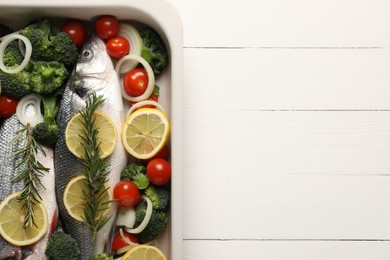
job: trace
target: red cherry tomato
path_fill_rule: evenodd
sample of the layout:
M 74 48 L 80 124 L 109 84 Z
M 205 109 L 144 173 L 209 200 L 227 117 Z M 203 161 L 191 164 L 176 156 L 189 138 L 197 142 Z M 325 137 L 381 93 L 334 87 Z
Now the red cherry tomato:
M 117 58 L 118 59 L 128 54 L 130 50 L 130 45 L 127 39 L 123 37 L 119 36 L 117 36 L 112 38 L 111 38 L 107 41 L 106 46 L 107 51 L 109 55 L 113 58 Z
M 95 31 L 97 35 L 101 38 L 105 40 L 109 39 L 117 35 L 119 31 L 119 22 L 116 17 L 109 15 L 105 15 L 100 17 L 99 17 L 95 23 Z
M 171 176 L 171 167 L 169 163 L 165 160 L 160 158 L 156 158 L 156 159 L 151 160 L 147 165 L 146 169 L 147 177 L 151 183 L 155 184 L 156 185 L 162 185 L 166 183 L 167 183 Z
M 69 20 L 61 29 L 61 31 L 66 33 L 70 36 L 77 48 L 81 48 L 86 41 L 87 36 L 87 32 L 86 28 L 82 22 L 78 20 Z
M 146 91 L 148 84 L 148 78 L 146 70 L 143 68 L 135 68 L 125 75 L 124 80 L 123 78 L 123 83 L 125 90 L 128 95 L 133 97 L 137 97 L 141 95 Z
M 118 182 L 114 188 L 113 195 L 114 195 L 114 199 L 116 199 L 118 204 L 123 207 L 132 207 L 136 205 L 140 200 L 141 199 L 141 195 L 139 190 L 136 185 L 132 182 L 130 181 L 125 180 Z
M 15 114 L 17 105 L 19 101 L 17 99 L 4 95 L 0 95 L 0 117 L 4 118 L 8 118 Z
M 112 244 L 112 250 L 115 251 L 128 245 L 123 239 L 120 233 L 118 233 L 114 238 Z M 134 243 L 138 243 L 138 238 L 135 236 L 131 234 L 124 231 L 123 234 L 126 237 L 132 242 Z

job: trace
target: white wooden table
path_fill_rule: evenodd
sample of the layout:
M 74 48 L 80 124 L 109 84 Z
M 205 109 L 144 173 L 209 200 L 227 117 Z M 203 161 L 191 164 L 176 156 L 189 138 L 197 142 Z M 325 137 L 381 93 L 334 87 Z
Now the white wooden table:
M 184 30 L 184 217 L 184 260 L 247 260 L 251 259 L 284 260 L 390 260 L 390 0 L 376 0 L 170 0 L 181 14 Z

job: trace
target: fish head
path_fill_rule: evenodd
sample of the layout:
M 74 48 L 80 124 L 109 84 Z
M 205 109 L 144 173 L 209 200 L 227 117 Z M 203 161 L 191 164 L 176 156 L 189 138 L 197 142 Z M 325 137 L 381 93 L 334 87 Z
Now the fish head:
M 76 93 L 80 98 L 85 99 L 92 94 L 101 91 L 104 87 L 105 83 L 111 76 L 114 71 L 112 61 L 106 50 L 105 44 L 103 40 L 93 34 L 88 39 L 81 50 L 78 61 L 75 67 L 71 87 L 74 93 Z

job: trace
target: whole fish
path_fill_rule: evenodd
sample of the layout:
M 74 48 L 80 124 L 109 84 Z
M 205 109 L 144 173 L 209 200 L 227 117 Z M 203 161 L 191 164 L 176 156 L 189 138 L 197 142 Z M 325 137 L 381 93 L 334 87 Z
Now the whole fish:
M 112 61 L 106 50 L 105 43 L 93 34 L 84 45 L 78 61 L 72 74 L 65 88 L 63 96 L 60 105 L 58 118 L 57 119 L 60 131 L 60 136 L 55 148 L 55 164 L 56 178 L 57 200 L 59 208 L 61 223 L 64 231 L 76 239 L 81 249 L 82 259 L 90 259 L 90 257 L 104 252 L 106 244 L 108 244 L 117 209 L 115 203 L 111 204 L 111 209 L 109 213 L 112 216 L 109 222 L 99 231 L 94 239 L 91 231 L 86 224 L 72 218 L 68 213 L 63 202 L 63 197 L 65 189 L 70 180 L 82 174 L 81 169 L 81 165 L 76 157 L 67 148 L 65 137 L 65 131 L 67 124 L 74 115 L 84 108 L 89 96 L 94 93 L 98 96 L 102 95 L 105 100 L 97 109 L 107 114 L 112 120 L 116 126 L 118 139 L 116 147 L 112 155 L 108 158 L 109 168 L 108 182 L 112 189 L 120 179 L 121 170 L 125 167 L 127 160 L 126 153 L 120 141 L 120 133 L 124 118 L 123 103 L 118 78 L 114 69 Z
M 49 230 L 42 239 L 33 245 L 22 247 L 17 247 L 10 244 L 0 236 L 0 259 L 28 259 L 33 260 L 44 259 L 44 254 L 48 241 L 57 221 L 57 207 L 55 193 L 53 150 L 43 146 L 44 153 L 38 150 L 37 160 L 41 162 L 43 166 L 50 169 L 41 179 L 44 188 L 40 187 L 38 191 L 47 210 L 49 222 Z M 15 192 L 23 190 L 23 182 L 13 183 L 12 180 L 23 168 L 16 168 L 16 166 L 19 156 L 12 156 L 16 151 L 22 148 L 26 138 L 23 134 L 15 143 L 14 140 L 20 130 L 25 127 L 18 119 L 16 115 L 14 115 L 8 119 L 6 119 L 0 129 L 0 203 L 9 195 Z

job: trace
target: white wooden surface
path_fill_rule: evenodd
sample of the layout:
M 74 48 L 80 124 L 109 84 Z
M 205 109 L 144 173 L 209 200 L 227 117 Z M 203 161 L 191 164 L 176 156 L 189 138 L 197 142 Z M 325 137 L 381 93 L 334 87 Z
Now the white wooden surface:
M 184 31 L 184 207 L 184 260 L 236 260 L 246 259 L 289 260 L 383 260 L 390 258 L 390 0 L 198 0 L 194 1 L 170 0 L 182 15 Z

